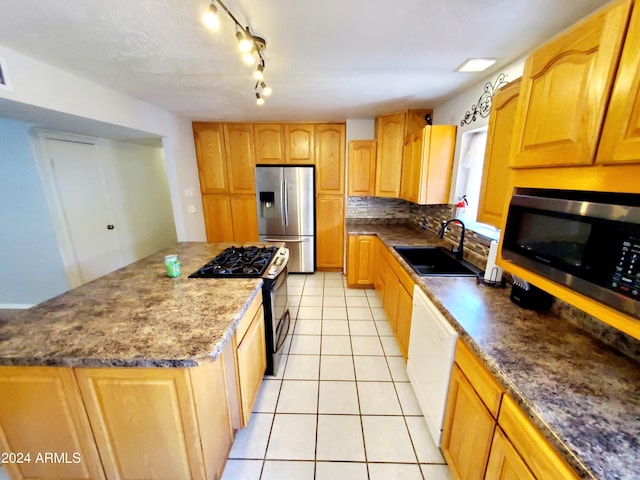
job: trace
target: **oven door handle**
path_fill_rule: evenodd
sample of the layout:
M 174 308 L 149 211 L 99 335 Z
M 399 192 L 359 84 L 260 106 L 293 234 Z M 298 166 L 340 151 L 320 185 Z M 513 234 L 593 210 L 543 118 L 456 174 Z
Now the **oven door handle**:
M 280 336 L 282 331 L 285 327 L 283 326 L 277 336 L 276 342 L 278 342 L 275 348 L 275 352 L 273 353 L 278 353 L 282 349 L 284 345 L 289 332 L 290 324 L 290 312 L 287 308 L 287 310 L 283 316 L 282 322 L 279 322 L 280 326 L 284 322 L 286 322 L 286 330 L 282 337 Z M 280 343 L 277 341 L 281 339 Z
M 268 238 L 264 238 L 264 241 L 269 242 L 275 242 L 296 243 L 303 243 L 309 241 L 308 239 L 296 239 L 292 240 L 288 239 Z

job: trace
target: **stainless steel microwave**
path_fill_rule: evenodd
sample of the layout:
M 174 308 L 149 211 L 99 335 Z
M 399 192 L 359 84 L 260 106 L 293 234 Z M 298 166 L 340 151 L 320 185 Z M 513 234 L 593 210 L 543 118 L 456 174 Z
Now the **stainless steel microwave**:
M 640 195 L 634 194 L 528 189 L 516 189 L 510 203 L 503 239 L 502 256 L 513 263 L 534 272 L 636 318 L 640 318 Z

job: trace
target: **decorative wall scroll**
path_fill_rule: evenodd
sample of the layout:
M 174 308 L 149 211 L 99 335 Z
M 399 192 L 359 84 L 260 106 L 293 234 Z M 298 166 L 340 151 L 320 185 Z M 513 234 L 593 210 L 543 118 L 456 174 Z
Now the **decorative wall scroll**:
M 460 122 L 460 127 L 471 123 L 477 120 L 478 115 L 485 118 L 489 115 L 493 96 L 498 89 L 508 83 L 505 79 L 506 75 L 501 72 L 493 83 L 489 82 L 485 84 L 483 92 L 476 105 L 472 105 L 471 110 L 466 112 L 463 119 Z

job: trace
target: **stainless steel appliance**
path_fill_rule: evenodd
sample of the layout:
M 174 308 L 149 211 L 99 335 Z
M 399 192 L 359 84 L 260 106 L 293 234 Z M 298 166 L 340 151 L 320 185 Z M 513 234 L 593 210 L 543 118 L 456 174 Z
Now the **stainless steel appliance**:
M 231 247 L 226 249 L 212 260 L 190 275 L 189 278 L 262 278 L 263 307 L 265 323 L 266 357 L 267 363 L 266 374 L 274 375 L 277 370 L 283 348 L 290 325 L 290 315 L 288 307 L 288 297 L 287 284 L 289 252 L 287 248 L 249 246 L 251 247 Z
M 537 273 L 627 314 L 640 318 L 640 195 L 598 192 L 524 189 L 517 189 L 511 200 L 506 223 L 502 248 L 502 255 L 504 259 Z
M 314 209 L 315 191 L 315 170 L 313 166 L 256 166 L 256 180 L 258 220 L 258 228 L 261 241 L 278 242 L 284 242 L 289 250 L 289 271 L 296 273 L 311 273 L 315 271 L 315 213 Z
M 436 445 L 440 445 L 443 426 L 447 394 L 451 371 L 454 360 L 455 348 L 458 334 L 418 286 L 414 287 L 412 316 L 407 366 L 407 373 L 413 390 L 423 413 L 426 424 Z

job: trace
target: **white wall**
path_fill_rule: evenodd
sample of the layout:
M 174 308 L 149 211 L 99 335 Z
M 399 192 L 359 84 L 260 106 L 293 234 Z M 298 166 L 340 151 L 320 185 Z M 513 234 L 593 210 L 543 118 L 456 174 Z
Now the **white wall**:
M 69 286 L 47 202 L 36 165 L 30 134 L 31 124 L 10 120 L 0 119 L 0 176 L 2 183 L 0 190 L 0 297 L 0 308 L 26 308 L 40 301 L 67 291 Z
M 485 118 L 478 115 L 476 121 L 461 126 L 460 123 L 464 117 L 466 112 L 471 110 L 473 105 L 477 105 L 478 101 L 484 90 L 485 84 L 489 82 L 493 83 L 501 72 L 505 74 L 505 80 L 509 82 L 521 77 L 524 69 L 524 65 L 525 57 L 522 57 L 495 73 L 487 76 L 470 87 L 434 108 L 433 119 L 434 117 L 434 124 L 445 125 L 458 125 L 457 132 L 453 174 L 453 183 L 450 196 L 450 203 L 453 203 L 457 196 L 464 192 L 458 192 L 457 188 L 457 176 L 463 133 L 471 131 L 488 126 L 488 116 Z M 465 75 L 463 72 L 459 75 Z
M 346 143 L 348 149 L 348 142 L 352 140 L 369 140 L 375 138 L 375 119 L 346 119 Z
M 4 47 L 0 45 L 0 56 L 6 60 L 6 73 L 11 81 L 12 91 L 0 90 L 0 98 L 118 126 L 162 136 L 164 149 L 164 159 L 168 177 L 178 239 L 182 241 L 204 241 L 206 237 L 199 188 L 191 121 L 146 103 L 120 93 Z M 187 205 L 195 205 L 196 213 L 192 215 L 187 214 Z M 186 189 L 194 189 L 194 197 L 185 197 Z

